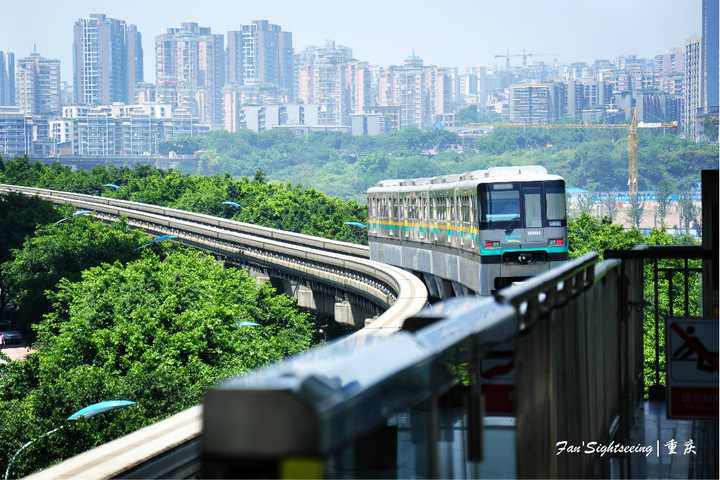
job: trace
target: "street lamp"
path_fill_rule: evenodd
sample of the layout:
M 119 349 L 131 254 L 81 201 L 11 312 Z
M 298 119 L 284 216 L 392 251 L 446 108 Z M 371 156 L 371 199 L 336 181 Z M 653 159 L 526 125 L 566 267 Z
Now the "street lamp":
M 260 326 L 260 324 L 255 322 L 249 321 L 237 321 L 234 326 L 241 327 L 255 327 Z
M 49 436 L 65 427 L 68 422 L 72 422 L 82 418 L 89 418 L 98 414 L 116 409 L 134 405 L 136 402 L 128 400 L 109 400 L 90 405 L 79 410 L 67 417 L 66 422 L 55 428 L 24 444 L 20 448 L 10 459 L 4 475 L 4 480 L 8 480 L 13 462 L 20 453 L 34 443 L 41 439 Z
M 103 184 L 103 187 L 110 188 L 114 190 L 117 190 L 121 187 L 116 184 L 112 183 L 106 183 L 108 184 Z
M 350 226 L 362 229 L 367 229 L 367 225 L 364 224 L 360 222 L 354 221 L 347 221 L 343 224 Z
M 177 235 L 171 234 L 162 234 L 164 235 L 159 235 L 155 237 L 149 242 L 137 248 L 136 251 L 140 250 L 152 244 L 156 244 L 161 242 L 167 240 L 177 239 L 179 237 Z
M 84 216 L 89 215 L 93 212 L 92 211 L 86 210 L 76 210 L 72 215 L 64 218 L 54 223 L 56 224 L 53 225 L 57 225 L 65 221 L 79 216 Z
M 242 206 L 238 203 L 233 201 L 227 200 L 222 202 L 222 205 L 230 206 L 234 208 L 239 208 Z

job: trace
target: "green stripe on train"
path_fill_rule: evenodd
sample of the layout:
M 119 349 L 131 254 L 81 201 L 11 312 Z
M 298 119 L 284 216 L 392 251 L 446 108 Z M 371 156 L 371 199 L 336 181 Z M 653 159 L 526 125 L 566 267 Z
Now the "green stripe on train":
M 481 255 L 493 256 L 496 255 L 501 255 L 505 253 L 519 252 L 532 251 L 543 251 L 547 253 L 567 253 L 568 251 L 567 247 L 536 247 L 514 248 L 503 248 L 490 250 L 486 250 L 481 247 L 480 251 Z

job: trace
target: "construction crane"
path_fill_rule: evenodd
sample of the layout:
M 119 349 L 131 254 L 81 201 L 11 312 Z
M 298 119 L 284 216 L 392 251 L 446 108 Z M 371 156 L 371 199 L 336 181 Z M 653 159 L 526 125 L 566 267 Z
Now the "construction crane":
M 522 57 L 522 63 L 523 67 L 527 67 L 527 61 L 528 57 L 549 56 L 554 55 L 547 53 L 527 53 L 524 49 L 522 54 L 511 54 L 508 49 L 506 54 L 496 54 L 493 58 L 506 58 L 505 66 L 506 70 L 510 70 L 510 57 Z
M 628 129 L 628 192 L 631 198 L 638 194 L 638 129 L 674 129 L 678 128 L 678 122 L 675 121 L 671 122 L 649 123 L 638 122 L 637 108 L 632 108 L 631 119 L 630 124 L 539 124 L 514 123 L 492 124 L 469 124 L 465 126 L 469 128 L 528 128 L 551 129 L 566 129 L 570 128 L 579 129 Z

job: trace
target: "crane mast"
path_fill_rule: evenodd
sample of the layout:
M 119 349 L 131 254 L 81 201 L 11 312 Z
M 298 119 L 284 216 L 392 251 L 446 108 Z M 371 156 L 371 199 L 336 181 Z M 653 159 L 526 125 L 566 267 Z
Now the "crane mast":
M 632 111 L 631 122 L 629 127 L 627 145 L 628 143 L 628 192 L 631 198 L 637 196 L 638 192 L 638 162 L 637 153 L 638 149 L 637 114 L 637 109 L 633 107 Z

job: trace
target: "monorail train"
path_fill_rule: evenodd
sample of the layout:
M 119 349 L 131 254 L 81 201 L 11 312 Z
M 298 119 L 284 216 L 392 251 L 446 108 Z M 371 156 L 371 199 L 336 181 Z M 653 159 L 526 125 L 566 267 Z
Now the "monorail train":
M 432 296 L 442 298 L 465 294 L 491 295 L 494 291 L 542 272 L 568 259 L 566 216 L 565 183 L 561 176 L 548 174 L 544 167 L 537 166 L 498 167 L 461 174 L 427 178 L 382 181 L 368 190 L 369 221 L 368 232 L 371 259 L 380 261 L 411 270 L 422 276 Z

